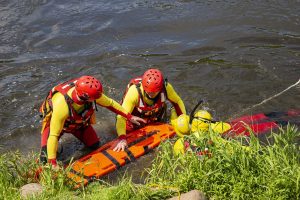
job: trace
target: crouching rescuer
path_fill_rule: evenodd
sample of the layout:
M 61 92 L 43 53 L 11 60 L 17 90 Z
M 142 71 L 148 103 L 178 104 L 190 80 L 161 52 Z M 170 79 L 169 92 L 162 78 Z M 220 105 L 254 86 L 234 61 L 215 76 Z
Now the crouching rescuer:
M 138 125 L 145 120 L 138 117 L 133 116 L 128 112 L 118 103 L 104 94 L 101 82 L 94 77 L 90 76 L 84 76 L 62 83 L 52 88 L 52 89 L 48 94 L 40 109 L 43 118 L 41 134 L 41 143 L 40 162 L 44 164 L 48 162 L 52 164 L 53 167 L 57 167 L 57 154 L 58 142 L 61 136 L 65 133 L 69 133 L 73 135 L 91 149 L 97 149 L 99 146 L 99 139 L 92 125 L 95 123 L 95 110 L 97 110 L 96 104 L 97 105 L 104 107 L 130 121 L 132 123 Z
M 138 77 L 131 80 L 128 85 L 122 100 L 122 105 L 126 111 L 142 118 L 147 122 L 145 124 L 137 125 L 130 122 L 125 119 L 122 115 L 118 115 L 117 118 L 116 128 L 120 139 L 120 141 L 113 150 L 117 151 L 124 150 L 127 145 L 125 138 L 126 133 L 128 133 L 141 127 L 155 122 L 163 122 L 165 118 L 167 104 L 166 104 L 168 100 L 174 108 L 177 115 L 186 114 L 185 106 L 183 102 L 170 83 L 163 76 L 162 72 L 157 69 L 150 69 L 144 72 L 143 77 Z

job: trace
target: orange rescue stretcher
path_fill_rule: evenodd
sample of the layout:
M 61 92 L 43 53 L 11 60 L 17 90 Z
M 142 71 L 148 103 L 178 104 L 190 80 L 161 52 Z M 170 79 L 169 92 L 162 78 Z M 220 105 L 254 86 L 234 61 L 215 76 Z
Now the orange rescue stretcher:
M 155 123 L 142 128 L 138 130 L 132 132 L 126 135 L 128 146 L 124 151 L 116 152 L 112 150 L 117 141 L 117 139 L 105 144 L 105 145 L 74 162 L 71 166 L 70 172 L 68 173 L 68 177 L 74 181 L 77 188 L 81 186 L 86 185 L 90 182 L 94 181 L 107 174 L 118 169 L 123 166 L 129 163 L 134 161 L 141 156 L 147 153 L 159 145 L 163 141 L 174 136 L 175 132 L 172 126 L 168 124 L 159 123 Z

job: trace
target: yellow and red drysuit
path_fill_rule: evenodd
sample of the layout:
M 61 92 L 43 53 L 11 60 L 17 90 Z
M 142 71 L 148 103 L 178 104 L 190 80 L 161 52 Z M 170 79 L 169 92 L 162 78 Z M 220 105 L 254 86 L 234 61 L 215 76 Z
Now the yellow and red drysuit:
M 166 100 L 169 100 L 174 107 L 178 116 L 182 114 L 186 114 L 186 110 L 183 102 L 179 96 L 175 91 L 172 85 L 165 80 L 164 82 L 164 86 L 162 90 L 154 99 L 150 99 L 146 94 L 141 83 L 141 77 L 137 77 L 139 78 L 132 79 L 128 85 L 125 93 L 122 100 L 122 106 L 127 112 L 139 117 L 145 119 L 148 123 L 161 121 L 165 113 L 167 107 Z M 128 121 L 126 123 L 126 119 L 119 114 L 117 117 L 116 127 L 119 138 L 123 138 L 126 133 L 141 127 L 134 124 Z
M 95 124 L 95 114 L 96 104 L 104 107 L 122 116 L 127 119 L 131 119 L 132 115 L 127 112 L 120 104 L 103 94 L 93 102 L 86 102 L 84 103 L 76 102 L 74 96 L 75 82 L 79 79 L 74 79 L 55 86 L 49 93 L 41 108 L 42 116 L 43 114 L 41 145 L 41 150 L 40 161 L 44 163 L 49 162 L 56 165 L 56 161 L 58 142 L 63 133 L 71 133 L 80 140 L 87 146 L 91 148 L 97 148 L 99 144 L 99 139 L 94 129 L 91 124 Z

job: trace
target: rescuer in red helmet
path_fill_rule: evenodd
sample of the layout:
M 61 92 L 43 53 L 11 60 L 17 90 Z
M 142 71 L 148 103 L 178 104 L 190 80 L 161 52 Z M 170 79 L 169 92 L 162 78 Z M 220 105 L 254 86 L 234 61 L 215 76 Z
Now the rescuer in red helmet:
M 142 118 L 149 123 L 163 121 L 164 117 L 165 117 L 167 105 L 166 104 L 166 100 L 170 101 L 174 108 L 178 116 L 182 114 L 186 114 L 185 106 L 183 102 L 179 96 L 174 90 L 172 85 L 164 79 L 163 75 L 160 70 L 156 69 L 149 69 L 144 73 L 142 77 L 138 77 L 131 80 L 128 85 L 122 100 L 122 107 L 124 107 L 126 111 Z M 125 138 L 126 133 L 139 128 L 145 124 L 136 125 L 128 121 L 122 116 L 118 114 L 117 119 L 116 126 L 120 141 L 115 147 L 114 150 L 117 151 L 124 150 L 127 145 Z
M 91 149 L 95 149 L 99 147 L 99 139 L 94 129 L 91 124 L 95 124 L 95 114 L 96 104 L 97 104 L 110 110 L 121 116 L 133 123 L 139 125 L 139 122 L 145 122 L 143 119 L 133 116 L 128 112 L 118 103 L 104 94 L 101 82 L 92 76 L 82 76 L 82 77 L 65 82 L 54 87 L 48 94 L 40 109 L 43 118 L 41 134 L 41 146 L 40 161 L 43 163 L 51 163 L 53 167 L 57 167 L 57 162 L 56 162 L 58 142 L 63 133 L 71 133 L 80 140 L 88 147 Z

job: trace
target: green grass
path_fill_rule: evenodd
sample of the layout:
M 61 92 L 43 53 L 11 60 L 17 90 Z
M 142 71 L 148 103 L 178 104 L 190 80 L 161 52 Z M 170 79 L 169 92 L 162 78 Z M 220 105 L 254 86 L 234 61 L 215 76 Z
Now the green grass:
M 203 156 L 200 158 L 194 153 L 188 153 L 178 158 L 172 156 L 170 144 L 165 144 L 162 146 L 163 150 L 156 159 L 151 170 L 149 172 L 148 182 L 168 186 L 179 188 L 181 192 L 186 192 L 193 189 L 198 189 L 202 191 L 211 199 L 300 199 L 300 162 L 299 144 L 296 143 L 300 136 L 299 132 L 296 128 L 288 126 L 285 132 L 283 130 L 278 134 L 272 134 L 273 143 L 268 145 L 261 145 L 256 137 L 250 136 L 249 147 L 242 146 L 244 138 L 221 142 L 220 137 L 213 133 L 207 134 L 198 138 L 189 138 L 203 149 L 208 148 L 212 156 Z M 212 141 L 212 144 L 208 145 L 208 141 Z
M 188 152 L 180 157 L 173 155 L 171 141 L 166 142 L 159 147 L 158 155 L 154 160 L 151 168 L 146 170 L 148 174 L 144 185 L 133 183 L 130 177 L 125 175 L 118 183 L 112 185 L 106 182 L 101 181 L 92 183 L 84 189 L 76 190 L 72 189 L 72 185 L 66 177 L 67 170 L 62 170 L 54 175 L 50 168 L 46 166 L 42 175 L 41 183 L 45 189 L 41 195 L 30 198 L 33 199 L 102 199 L 106 200 L 115 199 L 165 199 L 193 189 L 197 189 L 204 192 L 209 199 L 300 199 L 300 159 L 299 146 L 300 132 L 294 127 L 288 126 L 285 130 L 281 130 L 279 134 L 271 134 L 270 144 L 262 145 L 253 135 L 246 140 L 248 148 L 241 144 L 245 144 L 245 138 L 241 138 L 224 140 L 214 133 L 206 134 L 202 134 L 197 138 L 192 136 L 187 139 L 193 144 L 195 144 L 202 149 L 208 148 L 211 156 L 206 155 L 200 156 L 193 152 Z M 11 152 L 0 155 L 0 199 L 21 199 L 19 192 L 19 188 L 28 183 L 35 182 L 32 170 L 37 168 L 36 159 L 37 155 L 31 155 L 27 157 L 23 157 L 17 152 Z

